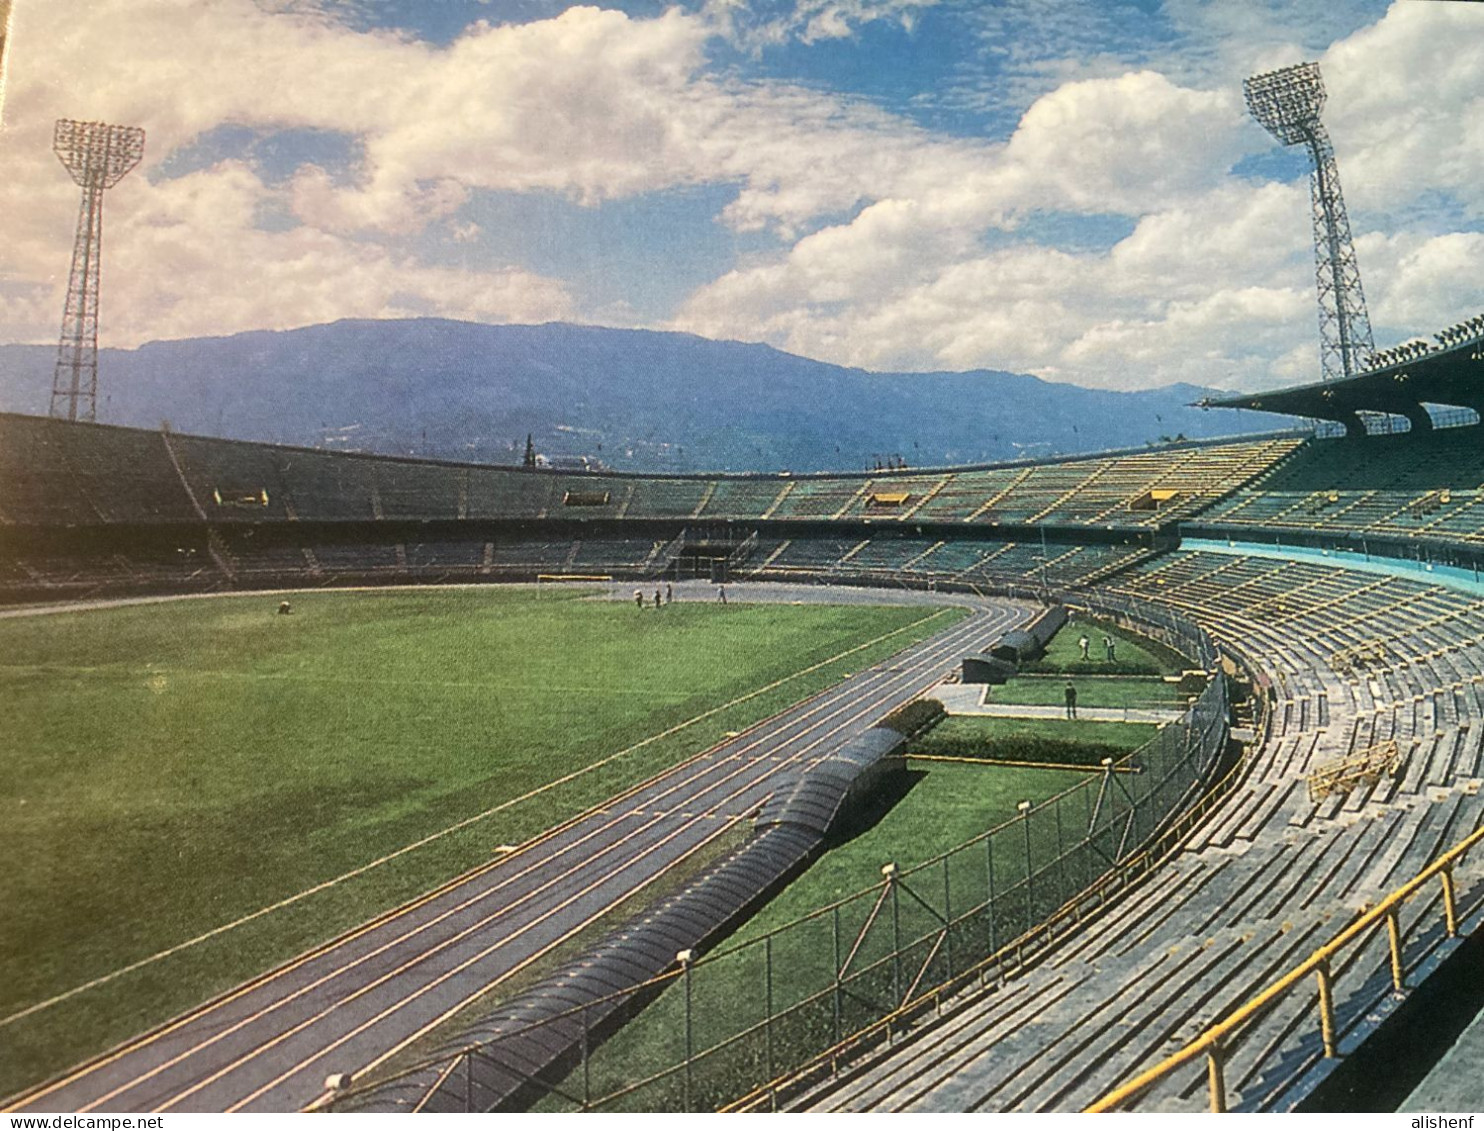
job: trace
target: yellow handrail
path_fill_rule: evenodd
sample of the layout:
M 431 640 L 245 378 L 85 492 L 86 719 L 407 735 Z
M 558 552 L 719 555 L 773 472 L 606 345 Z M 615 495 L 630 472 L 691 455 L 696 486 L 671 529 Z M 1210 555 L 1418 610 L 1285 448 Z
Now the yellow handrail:
M 1187 834 L 1209 815 L 1250 767 L 1245 757 L 1234 764 L 1214 786 L 1171 824 L 1151 845 L 1135 853 L 1028 932 L 1024 932 L 950 980 L 923 993 L 794 1068 L 717 1110 L 726 1113 L 754 1111 L 759 1103 L 824 1064 L 834 1065 L 849 1049 L 883 1030 L 890 1036 L 893 1024 L 917 1014 L 928 1002 L 941 1002 L 947 994 L 970 984 L 990 969 L 999 968 L 1001 977 L 1006 977 L 1004 969 L 1013 957 L 1018 965 L 1023 965 L 1026 950 L 1039 937 L 1054 940 L 1058 926 L 1069 918 L 1076 924 L 1109 908 L 1111 897 L 1104 893 L 1113 888 L 1125 889 L 1137 878 L 1143 878 L 1176 852 Z M 1095 911 L 1083 912 L 1084 903 L 1099 902 Z
M 1384 919 L 1388 928 L 1393 986 L 1399 991 L 1404 987 L 1398 908 L 1429 880 L 1441 874 L 1448 937 L 1456 937 L 1458 928 L 1456 894 L 1451 868 L 1460 857 L 1484 840 L 1483 825 L 1402 886 L 1394 890 L 1296 968 L 1168 1058 L 1084 1109 L 1091 1114 L 1113 1110 L 1166 1076 L 1205 1054 L 1208 1060 L 1211 1108 L 1214 1113 L 1226 1110 L 1222 1042 L 1311 973 L 1318 976 L 1321 1022 L 1326 1056 L 1335 1056 L 1334 1021 L 1329 960 L 1337 951 Z

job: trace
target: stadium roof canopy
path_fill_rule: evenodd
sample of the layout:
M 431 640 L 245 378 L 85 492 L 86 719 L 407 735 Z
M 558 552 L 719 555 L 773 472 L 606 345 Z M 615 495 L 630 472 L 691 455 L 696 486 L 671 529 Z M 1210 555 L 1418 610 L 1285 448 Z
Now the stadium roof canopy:
M 1432 421 L 1424 405 L 1473 408 L 1484 416 L 1484 327 L 1476 319 L 1438 335 L 1442 348 L 1433 347 L 1420 340 L 1372 355 L 1373 368 L 1347 379 L 1318 382 L 1265 392 L 1204 399 L 1201 406 L 1249 409 L 1340 422 L 1351 435 L 1366 432 L 1359 412 L 1387 413 L 1407 417 L 1415 431 L 1432 428 Z

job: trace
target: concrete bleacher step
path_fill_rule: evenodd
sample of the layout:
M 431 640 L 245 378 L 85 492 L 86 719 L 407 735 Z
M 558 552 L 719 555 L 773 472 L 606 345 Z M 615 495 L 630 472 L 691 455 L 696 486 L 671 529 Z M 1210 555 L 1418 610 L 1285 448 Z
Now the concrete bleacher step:
M 1202 847 L 1224 847 L 1230 845 L 1237 834 L 1237 829 L 1250 814 L 1262 808 L 1278 788 L 1277 782 L 1259 779 L 1249 783 L 1223 806 L 1216 822 L 1208 826 L 1204 831 Z
M 1335 933 L 1358 911 L 1464 835 L 1484 814 L 1478 783 L 1483 740 L 1484 671 L 1479 639 L 1436 628 L 1427 650 L 1403 631 L 1420 616 L 1450 615 L 1466 605 L 1461 597 L 1426 587 L 1298 565 L 1280 578 L 1270 564 L 1195 554 L 1120 574 L 1119 588 L 1185 608 L 1215 628 L 1224 645 L 1253 662 L 1277 687 L 1266 746 L 1254 752 L 1242 786 L 1187 838 L 1184 848 L 1154 876 L 1026 974 L 1027 994 L 1066 990 L 1028 1018 L 984 1002 L 972 1022 L 956 1015 L 923 1029 L 923 1050 L 909 1037 L 887 1055 L 873 1078 L 852 1081 L 848 1108 L 1015 1110 L 1075 1109 L 1196 1034 L 1201 1025 L 1247 999 Z M 1278 1102 L 1319 1039 L 1303 991 L 1254 1024 L 1231 1053 L 1228 1096 L 1236 1106 L 1256 1108 Z M 1305 775 L 1346 752 L 1395 738 L 1406 757 L 1399 773 L 1310 804 Z M 1153 1092 L 1139 1109 L 1200 1110 L 1204 1105 L 1204 1068 L 1198 1064 Z M 1388 664 L 1342 677 L 1328 665 L 1337 648 L 1379 637 L 1389 641 Z M 1263 625 L 1243 613 L 1286 610 Z M 1434 720 L 1433 700 L 1412 697 L 1444 687 Z M 1158 574 L 1168 586 L 1148 584 Z
M 1189 918 L 1177 925 L 1189 935 L 1204 936 L 1219 930 L 1237 927 L 1248 921 L 1234 909 L 1239 900 L 1255 898 L 1267 882 L 1267 871 L 1293 852 L 1293 846 L 1284 842 L 1255 844 L 1250 851 L 1235 859 L 1241 862 L 1229 872 L 1221 885 L 1214 885 L 1191 900 L 1188 906 Z
M 1239 986 L 1225 987 L 1225 993 L 1214 998 L 1207 1023 L 1228 1014 L 1251 998 L 1250 986 L 1268 986 L 1319 946 L 1334 930 L 1333 919 L 1323 916 L 1307 916 L 1292 922 L 1269 924 L 1255 932 L 1250 940 L 1245 981 Z M 1204 1062 L 1198 1062 L 1191 1071 L 1175 1074 L 1151 1090 L 1138 1104 L 1138 1111 L 1203 1110 L 1207 1083 Z M 1263 1044 L 1260 1024 L 1244 1032 L 1230 1048 L 1227 1075 L 1228 1103 L 1239 1108 L 1243 1100 L 1241 1066 L 1244 1050 L 1250 1055 L 1255 1045 Z M 1205 1025 L 1194 1022 L 1178 1033 L 1171 1047 L 1161 1051 L 1169 1053 L 1200 1034 Z M 1138 1067 L 1147 1067 L 1156 1057 L 1151 1057 Z
M 1334 838 L 1335 849 L 1326 855 L 1324 862 L 1307 885 L 1307 892 L 1295 894 L 1297 905 L 1303 908 L 1341 905 L 1357 880 L 1367 872 L 1406 822 L 1407 815 L 1403 810 L 1378 813 L 1372 819 L 1363 821 L 1337 832 Z
M 1087 929 L 1072 937 L 1057 954 L 1056 961 L 1061 966 L 1092 959 L 1121 940 L 1128 938 L 1138 926 L 1165 913 L 1165 909 L 1177 905 L 1183 891 L 1194 883 L 1193 873 L 1209 865 L 1195 857 L 1183 857 L 1164 869 L 1103 915 L 1088 924 Z
M 1315 921 L 1304 933 L 1273 926 L 1224 930 L 1204 939 L 1187 939 L 1162 951 L 1157 960 L 1163 973 L 1162 985 L 1150 980 L 1126 980 L 1121 993 L 1092 1010 L 1085 1025 L 1072 1030 L 1071 1039 L 1047 1048 L 1040 1058 L 1026 1065 L 993 1105 L 998 1110 L 1040 1110 L 1084 1105 L 1110 1086 L 1109 1082 L 1126 1078 L 1169 1052 L 1174 1051 L 1244 998 L 1246 985 L 1265 977 L 1301 948 L 1322 925 Z M 1100 1032 L 1086 1032 L 1105 1017 L 1110 1023 Z M 1152 1000 L 1156 988 L 1163 990 L 1164 1007 Z
M 1351 825 L 1323 830 L 1306 842 L 1306 851 L 1279 875 L 1275 875 L 1264 897 L 1247 910 L 1246 914 L 1280 919 L 1294 908 L 1307 905 L 1311 894 L 1314 901 L 1322 903 L 1328 879 L 1342 871 L 1374 822 L 1357 821 Z
M 1298 885 L 1316 866 L 1326 847 L 1325 837 L 1311 833 L 1298 840 L 1286 840 L 1278 844 L 1264 845 L 1261 855 L 1251 856 L 1249 882 L 1243 884 L 1240 891 L 1234 892 L 1222 907 L 1222 923 L 1238 923 L 1272 917 L 1272 908 L 1277 904 L 1281 915 L 1281 901 L 1275 893 L 1287 891 Z
M 1235 832 L 1239 839 L 1252 841 L 1265 834 L 1276 824 L 1275 818 L 1278 813 L 1290 811 L 1297 803 L 1307 803 L 1307 785 L 1302 779 L 1290 779 L 1286 781 L 1275 783 L 1263 803 L 1252 811 Z
M 1422 736 L 1411 749 L 1404 764 L 1397 792 L 1415 795 L 1423 789 L 1426 777 L 1433 758 L 1444 740 L 1444 736 L 1436 732 Z
M 1211 994 L 1249 961 L 1248 936 L 1235 935 L 1181 948 L 1175 946 L 1143 965 L 1136 977 L 1126 978 L 1118 993 L 1092 1006 L 1082 1024 L 1068 1030 L 1061 1039 L 1045 1047 L 1040 1056 L 1027 1061 L 994 1099 L 994 1110 L 1034 1110 L 1065 1105 L 1070 1095 L 1090 1089 L 1100 1090 L 1104 1080 L 1119 1078 L 1126 1069 L 1120 1060 L 1135 1066 L 1140 1056 L 1177 1040 L 1174 1030 L 1208 1005 Z M 1157 988 L 1182 1003 L 1182 1016 L 1171 1016 L 1152 1001 Z M 1149 979 L 1148 973 L 1159 971 L 1160 979 Z
M 1093 1028 L 1112 1029 L 1125 1015 L 1124 1004 L 1164 1000 L 1171 994 L 1166 984 L 1180 976 L 1181 970 L 1168 953 L 1137 960 L 1112 961 L 1101 965 L 1095 988 L 1082 983 L 1052 1007 L 1006 1033 L 980 1056 L 992 1056 L 997 1070 L 993 1081 L 986 1081 L 976 1073 L 941 1074 L 933 1092 L 916 1097 L 898 1109 L 953 1111 L 1011 1109 L 1014 1103 L 1004 1103 L 1004 1094 L 1027 1067 L 1047 1063 L 1057 1043 Z
M 962 1010 L 925 1033 L 923 1039 L 877 1057 L 839 1081 L 825 1084 L 792 1106 L 835 1111 L 859 1110 L 880 1105 L 884 1101 L 909 1104 L 924 1087 L 955 1066 L 972 1062 L 993 1047 L 1003 1036 L 1052 1009 L 1077 988 L 1078 980 L 1066 976 L 1052 976 L 1011 982 L 977 1005 Z
M 1202 866 L 1186 871 L 1176 891 L 1158 906 L 1157 911 L 1131 918 L 1118 934 L 1105 931 L 1107 952 L 1120 957 L 1132 954 L 1145 947 L 1184 937 L 1184 925 L 1200 914 L 1207 901 L 1207 894 L 1214 890 L 1222 890 L 1224 875 L 1232 865 L 1232 856 L 1204 860 L 1197 862 Z
M 1317 750 L 1321 737 L 1317 732 L 1297 737 L 1284 746 L 1276 747 L 1271 767 L 1267 772 L 1268 777 L 1285 778 L 1308 775 L 1314 763 Z

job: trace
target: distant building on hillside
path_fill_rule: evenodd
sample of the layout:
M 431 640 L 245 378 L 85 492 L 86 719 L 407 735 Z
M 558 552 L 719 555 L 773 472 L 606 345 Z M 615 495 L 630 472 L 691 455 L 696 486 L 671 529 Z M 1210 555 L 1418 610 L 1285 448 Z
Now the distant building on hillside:
M 600 460 L 595 457 L 586 455 L 548 455 L 537 453 L 535 457 L 535 466 L 548 469 L 567 471 L 585 471 L 594 472 L 608 470 L 607 466 Z

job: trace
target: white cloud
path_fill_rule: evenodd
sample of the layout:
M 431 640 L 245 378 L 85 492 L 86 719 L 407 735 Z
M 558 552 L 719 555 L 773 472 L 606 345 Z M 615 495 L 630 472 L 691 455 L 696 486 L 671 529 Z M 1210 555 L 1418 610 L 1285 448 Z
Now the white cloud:
M 1020 203 L 1031 204 L 1039 191 L 1048 194 L 1052 205 L 1078 210 L 1136 213 L 1216 184 L 1246 147 L 1243 113 L 1230 92 L 1193 90 L 1175 86 L 1160 74 L 1144 71 L 1108 78 L 1066 83 L 1036 101 L 1024 115 L 1005 152 L 1005 160 L 1025 183 Z
M 1323 51 L 1329 110 L 1379 338 L 1385 327 L 1435 328 L 1484 304 L 1470 269 L 1484 236 L 1453 229 L 1484 207 L 1484 57 L 1436 48 L 1484 31 L 1484 6 L 1401 3 L 1358 33 L 1357 0 L 1280 18 L 1264 31 L 1242 6 L 1171 0 L 1159 15 L 1183 37 L 1171 45 L 1120 27 L 1135 11 L 1044 0 L 999 12 L 998 66 L 1026 111 L 1000 141 L 938 134 L 859 98 L 713 66 L 709 51 L 719 30 L 745 49 L 849 37 L 870 22 L 909 25 L 928 4 L 907 0 L 804 0 L 783 8 L 723 0 L 646 19 L 586 6 L 518 25 L 474 24 L 445 48 L 332 20 L 320 0 L 105 0 L 59 0 L 20 8 L 0 196 L 9 265 L 0 285 L 0 336 L 45 339 L 55 332 L 77 195 L 48 151 L 51 120 L 59 115 L 144 124 L 151 132 L 146 166 L 112 193 L 103 326 L 111 343 L 357 316 L 427 312 L 500 321 L 585 316 L 634 321 L 628 307 L 580 310 L 563 282 L 497 260 L 478 270 L 432 265 L 433 246 L 494 247 L 499 233 L 469 225 L 464 205 L 479 191 L 556 192 L 583 206 L 705 184 L 736 187 L 717 221 L 739 232 L 768 231 L 784 246 L 753 252 L 683 302 L 670 324 L 714 336 L 760 339 L 812 356 L 864 366 L 922 369 L 988 366 L 1106 385 L 1149 385 L 1177 379 L 1258 384 L 1312 374 L 1316 352 L 1306 183 L 1258 183 L 1230 175 L 1232 163 L 1273 146 L 1242 110 L 1239 80 L 1252 70 Z M 221 125 L 328 130 L 353 139 L 361 159 L 350 175 L 305 164 L 281 186 L 234 160 L 173 179 L 159 177 L 164 158 Z M 1132 233 L 1098 250 L 1070 238 L 1061 249 L 1031 235 L 1111 213 L 1130 219 Z M 264 212 L 298 224 L 265 231 Z
M 707 0 L 702 12 L 719 33 L 743 49 L 755 53 L 794 40 L 807 44 L 853 36 L 862 26 L 881 21 L 894 23 L 908 30 L 913 29 L 920 10 L 937 5 L 938 0 L 798 0 L 780 12 L 776 6 L 762 9 L 747 0 Z
M 1394 328 L 1401 332 L 1377 335 L 1378 347 L 1438 330 L 1484 310 L 1484 280 L 1478 266 L 1484 259 L 1484 232 L 1459 232 L 1430 237 L 1406 232 L 1388 236 L 1373 234 L 1358 242 L 1357 255 L 1367 270 L 1367 298 L 1374 322 L 1379 326 Z
M 847 221 L 803 237 L 776 260 L 735 269 L 696 293 L 677 316 L 676 326 L 707 335 L 758 337 L 796 352 L 874 368 L 1021 368 L 1054 378 L 1109 385 L 1140 385 L 1203 376 L 1212 366 L 1198 333 L 1224 316 L 1234 326 L 1249 328 L 1289 313 L 1290 288 L 1305 278 L 1307 194 L 1294 186 L 1234 184 L 1223 175 L 1249 136 L 1228 95 L 1177 88 L 1156 74 L 1135 73 L 1063 86 L 1031 107 L 1008 144 L 955 178 L 902 179 L 907 195 L 876 201 Z M 980 238 L 997 227 L 1013 228 L 1041 209 L 1142 215 L 1132 234 L 1104 254 L 1062 252 L 1028 241 L 986 253 Z M 1146 341 L 1121 360 L 1110 347 L 1135 341 L 1141 333 Z M 1257 301 L 1276 276 L 1282 301 Z
M 1320 60 L 1329 96 L 1324 118 L 1336 144 L 1347 200 L 1353 209 L 1405 214 L 1425 193 L 1447 192 L 1463 205 L 1471 219 L 1484 216 L 1484 54 L 1463 47 L 1484 37 L 1484 4 L 1395 3 L 1379 22 L 1332 46 Z

